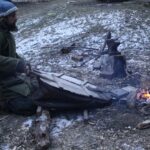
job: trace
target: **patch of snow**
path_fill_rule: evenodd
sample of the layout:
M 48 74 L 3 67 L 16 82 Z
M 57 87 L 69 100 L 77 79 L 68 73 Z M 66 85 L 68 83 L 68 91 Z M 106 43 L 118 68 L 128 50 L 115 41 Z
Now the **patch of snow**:
M 27 60 L 30 61 L 33 66 L 37 66 L 38 69 L 43 69 L 43 71 L 51 71 L 50 65 L 55 64 L 59 65 L 65 68 L 70 68 L 75 64 L 72 62 L 70 57 L 65 57 L 60 59 L 56 62 L 52 59 L 46 61 L 48 62 L 43 63 L 39 60 L 47 58 L 51 54 L 42 49 L 45 45 L 51 45 L 53 50 L 53 46 L 62 46 L 69 43 L 73 40 L 77 39 L 92 29 L 98 26 L 103 29 L 101 34 L 97 33 L 93 33 L 89 34 L 85 38 L 80 40 L 80 43 L 89 47 L 100 49 L 102 48 L 104 41 L 104 36 L 106 35 L 105 31 L 112 31 L 112 38 L 118 38 L 121 43 L 118 50 L 122 52 L 126 51 L 129 55 L 133 52 L 133 58 L 136 53 L 140 51 L 142 52 L 150 48 L 150 26 L 148 25 L 150 18 L 143 20 L 142 16 L 139 15 L 137 11 L 129 10 L 113 10 L 109 12 L 97 11 L 92 14 L 88 14 L 81 17 L 76 17 L 71 19 L 66 17 L 63 21 L 59 21 L 56 23 L 50 24 L 46 27 L 42 27 L 36 32 L 33 30 L 32 34 L 30 34 L 24 39 L 22 38 L 22 34 L 18 34 L 16 39 L 17 43 L 17 50 L 20 54 L 24 55 Z M 26 28 L 31 25 L 40 23 L 41 17 L 40 19 L 30 20 L 27 19 L 25 24 L 21 24 L 22 28 Z M 84 70 L 88 69 L 92 70 L 92 62 L 86 62 L 87 67 L 84 67 Z M 92 53 L 99 53 L 96 50 Z M 41 56 L 45 51 L 45 56 Z M 139 57 L 135 59 L 140 59 Z M 51 48 L 48 49 L 51 51 Z M 139 61 L 141 60 L 136 60 Z
M 46 131 L 46 129 L 45 125 L 40 125 L 40 128 L 42 132 Z
M 2 144 L 0 147 L 1 150 L 11 150 L 10 146 L 7 144 Z
M 140 65 L 144 65 L 146 63 L 142 62 L 144 61 L 131 59 L 126 62 L 129 64 Z
M 29 36 L 28 38 L 21 41 L 20 41 L 19 40 L 19 36 L 17 40 L 19 41 L 18 43 L 17 47 L 19 47 L 18 51 L 19 50 L 23 52 L 26 52 L 32 50 L 30 49 L 34 49 L 34 52 L 38 52 L 40 48 L 41 47 L 46 45 L 47 44 L 55 44 L 60 43 L 62 39 L 65 40 L 72 36 L 72 35 L 76 36 L 74 35 L 78 34 L 83 31 L 82 26 L 81 27 L 77 24 L 83 19 L 80 18 L 78 22 L 76 19 L 74 19 L 61 22 L 58 23 L 47 27 L 45 27 L 38 32 L 39 33 L 33 33 L 30 38 Z
M 19 27 L 19 33 L 20 33 L 25 30 L 31 26 L 35 25 L 41 22 L 42 18 L 43 17 L 41 17 L 34 19 L 35 18 L 30 18 L 29 17 L 30 21 L 28 19 L 21 21 L 23 20 L 19 20 L 18 23 L 20 22 Z
M 56 124 L 51 133 L 52 133 L 52 135 L 56 137 L 61 133 L 63 129 L 73 124 L 73 120 L 69 120 L 60 118 L 57 118 L 56 121 L 55 125 Z
M 42 69 L 42 65 L 37 65 L 37 69 L 40 69 L 38 70 Z
M 64 129 L 75 124 L 77 122 L 83 121 L 83 117 L 80 115 L 78 115 L 76 119 L 69 119 L 71 120 L 64 118 L 56 118 L 54 122 L 55 122 L 55 126 L 52 130 L 51 133 L 54 137 L 58 137 L 60 133 L 61 134 L 63 130 Z
M 124 150 L 145 150 L 145 147 L 144 149 L 141 145 L 135 146 L 137 147 L 133 146 L 132 146 L 126 143 L 124 143 L 121 145 Z
M 41 116 L 40 114 L 39 121 L 43 121 L 42 122 L 48 119 L 48 118 L 45 113 L 41 113 L 43 114 Z
M 32 125 L 33 120 L 31 119 L 29 119 L 24 122 L 23 123 L 21 128 L 24 130 L 29 130 L 29 129 Z

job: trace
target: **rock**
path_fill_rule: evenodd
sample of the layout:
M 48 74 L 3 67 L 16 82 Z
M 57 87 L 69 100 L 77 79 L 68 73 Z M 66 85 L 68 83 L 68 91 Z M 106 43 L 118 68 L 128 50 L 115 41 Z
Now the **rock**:
M 131 91 L 127 97 L 127 106 L 130 108 L 135 108 L 135 104 L 136 100 L 135 101 L 136 91 L 132 91 L 132 93 Z
M 106 54 L 104 55 L 103 55 L 100 57 L 99 64 L 96 65 L 98 66 L 94 66 L 95 70 L 96 68 L 100 68 L 101 74 L 100 72 L 101 77 L 113 79 L 111 78 L 122 78 L 126 76 L 127 75 L 126 72 L 126 61 L 124 56 L 122 55 L 110 55 Z
M 116 89 L 111 91 L 112 95 L 113 96 L 117 98 L 118 99 L 119 99 L 128 95 L 130 93 L 128 91 L 121 89 Z

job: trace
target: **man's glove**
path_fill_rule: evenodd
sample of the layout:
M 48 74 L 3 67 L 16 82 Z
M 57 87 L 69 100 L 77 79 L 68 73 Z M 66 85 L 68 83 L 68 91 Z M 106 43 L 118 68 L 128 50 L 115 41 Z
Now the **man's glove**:
M 25 61 L 26 60 L 20 59 L 18 63 L 16 68 L 16 72 L 20 73 L 24 73 L 29 74 L 29 73 L 31 69 L 30 64 Z

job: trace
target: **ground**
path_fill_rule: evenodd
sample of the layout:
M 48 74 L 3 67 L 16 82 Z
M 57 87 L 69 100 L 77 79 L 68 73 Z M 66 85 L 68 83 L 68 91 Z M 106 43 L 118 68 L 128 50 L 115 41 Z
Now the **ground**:
M 19 16 L 18 24 L 19 30 L 15 35 L 17 44 L 17 52 L 30 62 L 33 68 L 49 72 L 61 72 L 90 82 L 106 89 L 119 88 L 127 85 L 131 85 L 137 88 L 142 87 L 148 87 L 150 84 L 149 76 L 150 72 L 149 64 L 150 58 L 150 16 L 150 7 L 148 2 L 134 1 L 129 1 L 121 3 L 106 4 L 98 2 L 95 0 L 78 0 L 74 1 L 68 0 L 50 0 L 49 2 L 41 3 L 18 4 L 19 10 L 18 14 Z M 89 110 L 89 121 L 84 121 L 82 111 L 76 112 L 58 112 L 52 115 L 52 121 L 50 135 L 52 139 L 52 143 L 49 149 L 64 150 L 89 150 L 93 149 L 102 150 L 146 150 L 150 149 L 149 129 L 143 130 L 136 129 L 136 125 L 140 122 L 146 119 L 149 119 L 149 116 L 145 116 L 140 113 L 134 108 L 129 108 L 124 104 L 116 103 L 103 109 Z M 5 150 L 13 149 L 21 150 L 36 149 L 30 133 L 30 127 L 35 116 L 26 117 L 10 114 L 0 113 L 0 149 Z M 121 43 L 119 47 L 119 51 L 126 56 L 128 69 L 132 72 L 132 74 L 123 79 L 116 79 L 110 80 L 104 79 L 99 77 L 100 71 L 98 70 L 93 70 L 93 64 L 99 59 L 95 59 L 99 51 L 103 45 L 105 36 L 108 31 L 111 31 L 113 38 L 118 38 Z M 69 46 L 74 43 L 79 47 L 74 49 L 68 54 L 61 54 L 60 50 L 65 46 Z M 76 62 L 70 58 L 76 55 L 83 55 L 83 61 Z M 88 50 L 82 47 L 96 48 L 94 50 Z

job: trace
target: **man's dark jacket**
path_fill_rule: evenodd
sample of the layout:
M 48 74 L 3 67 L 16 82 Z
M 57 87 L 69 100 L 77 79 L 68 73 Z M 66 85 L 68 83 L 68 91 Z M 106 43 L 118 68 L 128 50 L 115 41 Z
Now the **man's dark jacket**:
M 16 97 L 16 94 L 20 94 L 24 96 L 28 96 L 30 93 L 30 89 L 28 85 L 24 79 L 28 80 L 29 79 L 25 76 L 21 77 L 23 76 L 16 74 L 16 69 L 17 65 L 21 58 L 17 55 L 16 51 L 16 47 L 14 38 L 12 34 L 8 29 L 7 25 L 4 22 L 0 21 L 0 99 L 9 99 L 12 97 Z
M 19 58 L 16 52 L 16 47 L 13 35 L 12 34 L 9 30 L 8 32 L 7 26 L 1 22 L 0 23 L 0 81 L 3 77 L 14 74 L 16 71 L 16 67 L 19 61 Z

